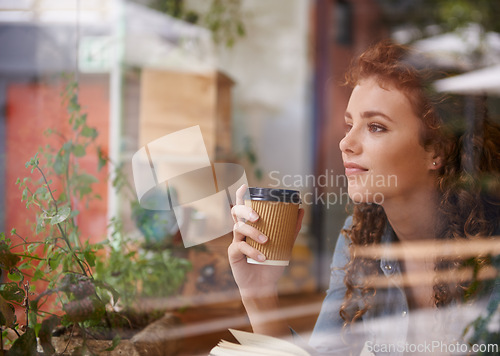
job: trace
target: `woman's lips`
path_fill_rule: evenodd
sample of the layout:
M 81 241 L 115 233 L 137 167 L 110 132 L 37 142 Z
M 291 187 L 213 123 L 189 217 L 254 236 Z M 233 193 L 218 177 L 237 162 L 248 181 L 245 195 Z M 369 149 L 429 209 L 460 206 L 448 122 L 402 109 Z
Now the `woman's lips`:
M 345 164 L 344 162 L 345 172 L 345 173 L 347 176 L 355 174 L 360 174 L 365 172 L 369 170 L 353 162 L 346 162 Z

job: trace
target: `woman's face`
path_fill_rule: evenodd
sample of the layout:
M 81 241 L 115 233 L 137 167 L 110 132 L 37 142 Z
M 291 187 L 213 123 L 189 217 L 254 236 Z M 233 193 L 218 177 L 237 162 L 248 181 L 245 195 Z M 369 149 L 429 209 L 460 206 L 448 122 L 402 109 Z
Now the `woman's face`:
M 345 136 L 340 143 L 348 184 L 349 197 L 355 202 L 371 202 L 383 205 L 390 200 L 399 199 L 403 202 L 408 201 L 412 195 L 421 193 L 425 190 L 434 189 L 435 179 L 431 172 L 436 168 L 433 164 L 434 152 L 425 150 L 419 140 L 422 122 L 414 113 L 408 100 L 402 92 L 391 86 L 384 89 L 372 78 L 368 78 L 359 83 L 352 92 L 345 115 L 345 119 L 347 127 Z

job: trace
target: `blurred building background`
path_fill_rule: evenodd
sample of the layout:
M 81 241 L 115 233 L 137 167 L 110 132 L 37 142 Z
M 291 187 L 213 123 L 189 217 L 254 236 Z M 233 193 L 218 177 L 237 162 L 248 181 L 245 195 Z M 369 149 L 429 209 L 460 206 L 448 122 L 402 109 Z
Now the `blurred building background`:
M 43 131 L 48 128 L 63 128 L 66 112 L 60 104 L 60 93 L 66 81 L 60 75 L 71 74 L 78 82 L 81 102 L 90 124 L 99 130 L 99 143 L 115 162 L 122 162 L 131 181 L 130 161 L 133 154 L 147 143 L 183 128 L 200 125 L 212 162 L 235 162 L 244 165 L 250 185 L 298 189 L 308 197 L 304 225 L 295 248 L 294 257 L 281 285 L 284 294 L 322 293 L 328 282 L 330 260 L 339 231 L 346 216 L 347 192 L 338 144 L 344 133 L 344 112 L 350 92 L 340 84 L 352 58 L 380 39 L 388 38 L 413 46 L 426 54 L 425 63 L 457 77 L 437 83 L 437 90 L 484 97 L 493 117 L 500 117 L 499 101 L 500 29 L 495 16 L 500 13 L 499 2 L 399 0 L 212 0 L 159 1 L 93 0 L 0 0 L 0 216 L 0 231 L 21 230 L 26 217 L 15 182 L 18 177 L 26 175 L 25 163 L 46 140 Z M 229 235 L 208 244 L 208 251 L 188 251 L 196 263 L 184 292 L 185 296 L 206 295 L 228 289 L 232 299 L 236 294 L 224 252 L 230 240 Z M 128 214 L 103 172 L 94 186 L 103 199 L 88 206 L 79 217 L 84 235 L 95 242 L 105 237 L 108 218 L 116 213 Z M 128 228 L 137 239 L 144 238 L 140 229 L 131 222 Z M 82 165 L 95 166 L 97 158 L 84 157 Z

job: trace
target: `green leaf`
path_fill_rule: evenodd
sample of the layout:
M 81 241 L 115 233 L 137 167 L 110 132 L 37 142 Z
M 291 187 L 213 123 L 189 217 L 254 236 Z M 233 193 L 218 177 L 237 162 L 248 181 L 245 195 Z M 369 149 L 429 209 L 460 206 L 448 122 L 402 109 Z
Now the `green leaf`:
M 79 118 L 80 122 L 83 124 L 85 124 L 87 120 L 87 113 L 84 113 L 80 115 Z
M 45 222 L 43 216 L 39 216 L 38 218 L 37 216 L 37 222 L 35 232 L 36 234 L 40 234 L 45 228 Z M 35 246 L 36 245 L 32 244 L 28 247 L 30 248 Z M 34 251 L 29 251 L 32 252 Z
M 27 199 L 28 189 L 26 188 L 24 188 L 22 193 L 21 200 L 22 201 L 28 200 Z
M 37 249 L 38 245 L 36 243 L 32 243 L 28 245 L 27 249 L 30 254 L 33 254 L 36 249 Z
M 5 300 L 12 301 L 20 303 L 22 303 L 24 299 L 24 290 L 19 287 L 17 283 L 12 282 L 10 283 L 6 283 L 0 286 L 0 296 L 4 298 Z
M 70 113 L 79 111 L 81 107 L 80 106 L 78 102 L 78 98 L 76 94 L 74 93 L 73 93 L 68 103 L 68 112 Z
M 85 173 L 79 175 L 74 177 L 74 181 L 76 182 L 76 185 L 74 189 L 75 194 L 79 194 L 81 199 L 92 192 L 92 187 L 90 186 L 94 183 L 98 182 L 97 178 L 95 176 Z
M 27 168 L 30 166 L 34 166 L 38 165 L 38 152 L 23 166 Z
M 85 125 L 82 130 L 81 133 L 82 136 L 94 139 L 98 136 L 98 134 L 97 130 L 86 125 Z
M 65 153 L 62 152 L 62 149 L 57 155 L 53 165 L 54 172 L 59 175 L 63 174 L 66 170 L 68 163 L 69 155 Z
M 84 146 L 82 145 L 75 145 L 72 150 L 73 154 L 77 157 L 81 157 L 85 156 L 86 150 Z
M 102 150 L 100 146 L 99 146 L 97 150 L 98 158 L 98 171 L 99 171 L 105 166 L 106 166 L 108 159 L 104 152 Z
M 96 257 L 95 252 L 90 250 L 91 251 L 85 251 L 84 254 L 85 259 L 91 268 L 95 266 Z
M 237 32 L 240 37 L 246 36 L 245 35 L 245 30 L 244 26 L 242 22 L 238 22 L 237 25 Z
M 59 196 L 59 197 L 58 201 L 60 202 L 64 202 L 68 201 L 67 196 L 65 192 L 61 192 Z
M 55 225 L 56 224 L 61 223 L 66 220 L 69 216 L 71 212 L 71 210 L 69 206 L 65 206 L 59 209 L 57 214 L 51 218 L 51 225 Z
M 112 351 L 117 347 L 121 340 L 121 336 L 118 334 L 116 334 L 113 339 L 112 341 L 112 345 L 108 348 L 103 351 Z
M 79 234 L 75 231 L 71 231 L 68 237 L 71 243 L 76 245 L 79 244 Z M 72 259 L 71 256 L 70 259 Z
M 27 328 L 26 332 L 14 342 L 10 350 L 9 351 L 9 355 L 24 356 L 31 356 L 37 354 L 36 348 L 37 344 L 35 333 L 33 329 Z
M 43 278 L 44 277 L 44 273 L 40 270 L 39 269 L 35 270 L 32 280 L 33 282 Z
M 38 151 L 34 156 L 29 162 L 29 165 L 33 167 L 31 171 L 32 173 L 33 171 L 33 170 L 37 165 L 38 167 L 39 162 L 38 155 Z
M 79 187 L 77 190 L 79 193 L 81 199 L 83 199 L 83 197 L 92 192 L 92 188 L 89 186 L 81 186 L 83 187 Z
M 8 277 L 11 281 L 16 282 L 18 282 L 23 280 L 23 278 L 22 274 L 18 273 L 10 273 L 9 271 L 8 276 Z
M 108 290 L 113 296 L 114 302 L 115 304 L 118 300 L 120 296 L 120 294 L 110 285 L 104 282 L 96 280 L 94 280 L 94 285 L 97 285 L 95 286 Z
M 66 142 L 65 142 L 59 152 L 64 154 L 70 151 L 73 144 L 71 140 Z
M 36 318 L 35 316 L 34 321 L 32 317 L 31 317 L 33 314 L 30 315 L 30 324 L 33 325 L 34 325 L 34 329 L 36 337 L 38 335 L 41 329 L 41 324 L 36 322 Z
M 247 151 L 247 157 L 249 161 L 251 164 L 255 164 L 257 161 L 257 159 L 255 153 L 253 151 L 249 151 L 248 153 Z
M 40 197 L 40 199 L 47 200 L 48 198 L 48 191 L 47 187 L 43 186 L 41 187 L 39 187 L 35 192 L 36 195 Z
M 20 270 L 25 270 L 29 269 L 33 267 L 32 264 L 28 262 L 26 262 L 22 263 L 20 266 L 16 267 Z
M 102 302 L 106 304 L 112 303 L 111 302 L 111 297 L 109 293 L 99 293 L 99 296 Z
M 77 180 L 79 184 L 90 184 L 98 182 L 98 179 L 94 176 L 90 174 L 84 173 L 80 174 L 75 177 L 75 180 Z
M 56 252 L 48 259 L 48 263 L 51 270 L 56 270 L 59 266 L 61 261 L 62 255 Z
M 260 168 L 256 168 L 254 172 L 255 176 L 258 180 L 262 180 L 263 176 L 262 170 Z

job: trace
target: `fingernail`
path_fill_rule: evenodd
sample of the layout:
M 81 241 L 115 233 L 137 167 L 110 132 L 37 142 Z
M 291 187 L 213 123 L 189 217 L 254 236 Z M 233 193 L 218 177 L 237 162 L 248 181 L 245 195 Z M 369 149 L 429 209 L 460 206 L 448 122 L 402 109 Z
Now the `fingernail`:
M 265 242 L 267 241 L 267 237 L 264 235 L 259 235 L 258 238 L 260 242 Z
M 266 259 L 264 255 L 260 254 L 257 256 L 257 259 L 262 262 L 266 260 L 264 259 Z
M 258 215 L 254 212 L 251 212 L 249 216 L 249 220 L 254 221 L 256 221 L 258 219 Z

